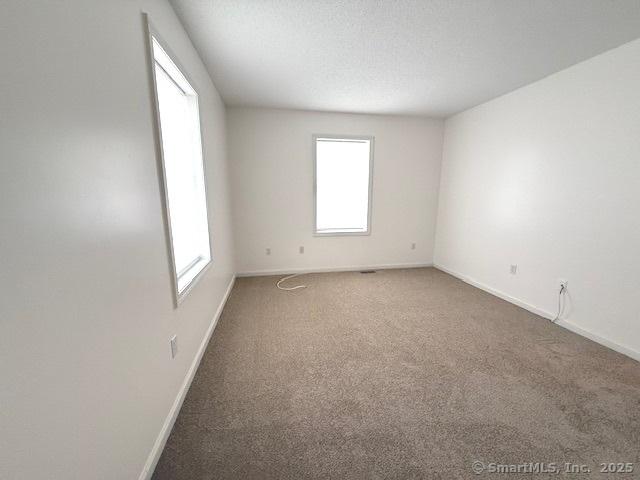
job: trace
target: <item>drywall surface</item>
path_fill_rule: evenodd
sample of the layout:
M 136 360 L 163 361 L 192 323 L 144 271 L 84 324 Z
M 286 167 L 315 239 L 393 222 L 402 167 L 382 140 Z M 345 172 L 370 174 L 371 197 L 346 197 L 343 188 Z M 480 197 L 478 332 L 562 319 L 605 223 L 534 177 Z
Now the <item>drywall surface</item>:
M 323 113 L 302 111 L 242 108 L 231 108 L 227 111 L 235 235 L 239 273 L 351 268 L 363 266 L 430 264 L 433 259 L 433 244 L 440 168 L 443 121 L 424 118 Z M 313 237 L 314 212 L 312 134 L 371 135 L 375 137 L 373 181 L 371 234 L 366 236 Z M 299 253 L 299 246 L 305 246 L 304 254 Z M 266 248 L 271 248 L 271 255 L 266 255 Z
M 435 258 L 437 265 L 553 316 L 557 309 L 558 278 L 568 279 L 568 306 L 563 317 L 566 324 L 632 355 L 640 355 L 640 328 L 638 302 L 640 287 L 640 160 L 640 39 L 581 63 L 514 92 L 452 117 L 446 121 Z M 509 274 L 512 263 L 517 265 L 517 275 Z
M 0 78 L 0 247 L 2 262 L 0 277 L 0 479 L 138 479 L 234 272 L 225 145 L 225 109 L 198 56 L 167 1 L 0 1 L 0 60 L 4 66 Z M 145 29 L 141 12 L 146 10 L 199 91 L 214 264 L 178 309 L 174 308 L 157 157 Z M 169 338 L 177 333 L 179 350 L 176 360 L 170 360 Z

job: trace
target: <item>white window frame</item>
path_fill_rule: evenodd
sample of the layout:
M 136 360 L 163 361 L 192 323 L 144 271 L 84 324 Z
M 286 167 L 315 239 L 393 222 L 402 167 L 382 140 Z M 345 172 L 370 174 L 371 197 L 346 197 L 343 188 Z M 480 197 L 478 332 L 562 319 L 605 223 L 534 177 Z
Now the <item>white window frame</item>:
M 373 182 L 374 146 L 375 137 L 367 135 L 350 135 L 328 134 L 312 134 L 312 141 L 313 171 L 313 189 L 314 205 L 313 226 L 312 231 L 314 236 L 321 237 L 344 236 L 367 236 L 371 234 L 372 224 L 372 204 Z M 334 231 L 326 232 L 317 230 L 317 210 L 318 206 L 317 191 L 317 143 L 318 139 L 340 140 L 369 141 L 369 167 L 368 190 L 367 215 L 367 231 Z
M 211 231 L 209 227 L 208 240 L 209 260 L 201 266 L 198 272 L 180 292 L 179 287 L 179 276 L 186 273 L 177 271 L 171 227 L 171 216 L 168 198 L 168 190 L 162 136 L 162 131 L 155 70 L 155 58 L 153 48 L 153 39 L 159 44 L 189 84 L 195 93 L 199 127 L 200 128 L 202 168 L 204 180 L 205 208 L 207 222 L 209 226 L 208 197 L 206 185 L 206 165 L 204 159 L 203 135 L 199 104 L 198 90 L 193 81 L 179 61 L 150 20 L 147 14 L 143 14 L 147 25 L 147 48 L 151 81 L 151 94 L 154 108 L 156 141 L 156 147 L 160 163 L 160 174 L 162 181 L 162 200 L 165 216 L 165 230 L 168 246 L 174 295 L 174 307 L 177 308 L 213 264 L 213 254 L 211 244 Z M 201 256 L 195 263 L 205 260 Z M 194 265 L 193 262 L 189 267 L 189 271 Z

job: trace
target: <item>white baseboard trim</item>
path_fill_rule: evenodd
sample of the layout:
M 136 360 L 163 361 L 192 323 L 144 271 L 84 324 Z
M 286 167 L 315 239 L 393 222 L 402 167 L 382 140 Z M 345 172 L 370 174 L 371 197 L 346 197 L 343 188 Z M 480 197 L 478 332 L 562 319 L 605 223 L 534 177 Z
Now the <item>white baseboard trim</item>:
M 439 264 L 434 264 L 434 267 L 459 279 L 471 285 L 509 302 L 514 304 L 537 315 L 550 320 L 554 318 L 554 315 L 544 310 L 527 303 L 517 298 L 507 294 L 499 290 L 495 289 L 468 276 L 459 272 L 450 269 Z
M 556 316 L 552 313 L 541 309 L 478 281 L 466 275 L 450 269 L 440 264 L 434 264 L 434 267 L 459 279 L 471 285 L 518 306 L 546 319 L 551 320 Z M 640 361 L 640 352 L 629 347 L 615 342 L 583 328 L 574 323 L 560 318 L 555 324 L 589 339 L 604 346 L 623 354 L 635 360 Z
M 433 267 L 433 262 L 427 263 L 408 263 L 388 264 L 366 265 L 353 265 L 347 266 L 296 268 L 298 267 L 291 268 L 267 270 L 262 270 L 239 272 L 236 276 L 241 277 L 265 276 L 274 275 L 284 275 L 298 273 L 315 273 L 338 272 L 343 272 L 367 270 L 399 269 L 410 268 L 416 268 Z
M 560 319 L 555 323 L 575 333 L 590 339 L 595 342 L 607 347 L 640 362 L 640 352 L 624 345 L 619 344 L 592 332 L 582 328 L 571 322 Z
M 223 298 L 218 307 L 188 371 L 162 427 L 140 475 L 138 480 L 150 480 L 170 434 L 199 365 L 228 298 L 235 282 L 236 276 L 234 275 L 229 284 Z

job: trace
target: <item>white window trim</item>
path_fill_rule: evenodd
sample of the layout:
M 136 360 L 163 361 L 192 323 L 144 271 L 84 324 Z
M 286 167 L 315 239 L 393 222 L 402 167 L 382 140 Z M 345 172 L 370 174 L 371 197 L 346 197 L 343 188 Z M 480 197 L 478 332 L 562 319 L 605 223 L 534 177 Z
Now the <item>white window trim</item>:
M 312 141 L 313 173 L 313 194 L 314 210 L 312 230 L 313 236 L 317 237 L 350 236 L 367 236 L 371 235 L 372 223 L 372 203 L 373 181 L 374 145 L 375 136 L 358 135 L 320 134 L 312 134 Z M 328 231 L 317 231 L 317 149 L 316 147 L 318 139 L 349 140 L 360 140 L 369 141 L 369 176 L 368 193 L 367 216 L 367 231 L 340 231 L 336 230 Z
M 178 307 L 213 264 L 213 254 L 211 246 L 211 232 L 209 228 L 209 260 L 201 267 L 199 271 L 180 292 L 178 286 L 178 279 L 171 228 L 171 217 L 168 199 L 168 190 L 166 177 L 161 125 L 155 70 L 155 58 L 153 50 L 153 38 L 157 41 L 196 93 L 196 102 L 199 120 L 202 156 L 202 163 L 204 182 L 206 220 L 209 222 L 208 207 L 208 198 L 206 183 L 206 165 L 204 159 L 204 148 L 202 140 L 204 138 L 200 116 L 198 88 L 166 42 L 150 20 L 148 14 L 143 13 L 147 28 L 147 50 L 151 92 L 155 120 L 154 125 L 156 149 L 159 162 L 159 172 L 162 183 L 162 201 L 164 213 L 165 232 L 170 262 L 170 267 L 174 296 L 174 308 Z M 181 272 L 182 276 L 187 272 Z M 192 266 L 198 265 L 199 261 Z

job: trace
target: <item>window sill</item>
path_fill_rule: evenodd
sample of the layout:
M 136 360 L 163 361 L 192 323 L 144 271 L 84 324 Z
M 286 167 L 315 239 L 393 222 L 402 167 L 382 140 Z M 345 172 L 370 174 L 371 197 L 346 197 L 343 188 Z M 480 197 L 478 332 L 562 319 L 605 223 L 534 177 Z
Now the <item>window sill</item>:
M 339 230 L 335 230 L 319 231 L 313 231 L 313 236 L 318 237 L 344 236 L 370 236 L 370 230 L 365 231 L 353 230 L 352 231 L 346 230 Z
M 180 305 L 186 297 L 209 269 L 213 263 L 211 259 L 207 260 L 204 259 L 197 263 L 187 272 L 182 276 L 189 277 L 193 271 L 197 271 L 189 281 L 185 284 L 181 290 L 176 290 L 176 307 Z M 178 285 L 179 281 L 176 281 L 176 286 Z

